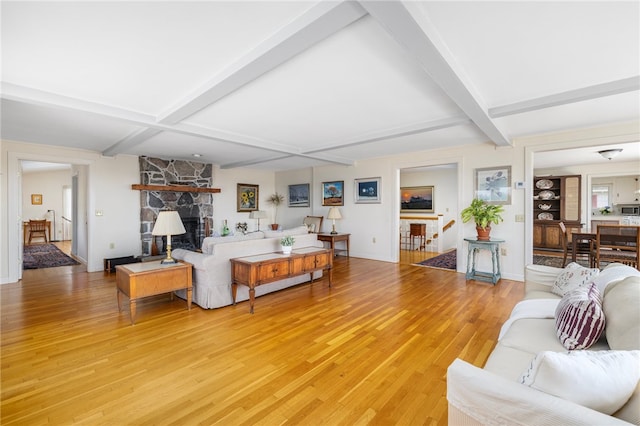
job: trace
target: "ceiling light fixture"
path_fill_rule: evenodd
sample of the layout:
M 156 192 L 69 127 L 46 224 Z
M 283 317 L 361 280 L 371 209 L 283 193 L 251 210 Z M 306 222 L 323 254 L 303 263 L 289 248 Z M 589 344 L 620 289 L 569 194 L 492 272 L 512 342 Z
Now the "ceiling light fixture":
M 610 149 L 606 150 L 602 150 L 597 152 L 604 158 L 610 160 L 617 156 L 617 155 L 623 151 L 622 149 Z
M 192 154 L 192 156 L 198 158 L 202 157 L 202 154 L 197 153 L 193 153 L 195 154 Z

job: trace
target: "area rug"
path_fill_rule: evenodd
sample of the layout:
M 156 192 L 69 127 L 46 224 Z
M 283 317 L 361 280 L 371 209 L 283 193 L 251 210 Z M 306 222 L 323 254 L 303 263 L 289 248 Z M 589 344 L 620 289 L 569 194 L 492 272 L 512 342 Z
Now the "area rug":
M 457 250 L 451 250 L 451 251 L 423 261 L 415 264 L 415 265 L 455 271 L 457 266 Z
M 551 256 L 537 255 L 533 254 L 533 263 L 537 265 L 541 265 L 554 267 L 561 268 L 563 267 L 563 257 Z
M 23 252 L 23 269 L 37 269 L 63 266 L 76 265 L 80 263 L 65 254 L 53 244 L 40 244 L 36 245 L 25 245 Z
M 563 256 L 551 256 L 537 255 L 533 254 L 533 263 L 535 264 L 563 268 Z M 590 267 L 587 259 L 581 258 L 577 259 L 577 263 L 585 267 Z M 571 257 L 569 256 L 567 260 L 567 264 L 571 262 Z M 607 266 L 603 261 L 602 266 Z

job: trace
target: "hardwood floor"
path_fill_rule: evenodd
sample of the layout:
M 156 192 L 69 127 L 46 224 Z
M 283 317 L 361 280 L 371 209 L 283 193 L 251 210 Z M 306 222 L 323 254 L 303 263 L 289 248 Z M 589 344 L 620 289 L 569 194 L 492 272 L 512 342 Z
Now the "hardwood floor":
M 335 263 L 333 288 L 328 288 L 326 278 L 257 298 L 254 315 L 248 314 L 248 302 L 215 310 L 203 310 L 196 305 L 188 312 L 185 301 L 165 295 L 146 299 L 138 304 L 137 324 L 130 326 L 127 309 L 118 313 L 114 274 L 76 272 L 70 267 L 25 271 L 23 282 L 0 286 L 2 315 L 1 352 L 1 421 L 2 425 L 27 424 L 153 425 L 220 424 L 337 424 L 447 424 L 446 369 L 456 356 L 481 367 L 495 344 L 499 328 L 523 293 L 523 283 L 502 280 L 496 285 L 464 280 L 464 274 L 428 268 L 338 256 Z

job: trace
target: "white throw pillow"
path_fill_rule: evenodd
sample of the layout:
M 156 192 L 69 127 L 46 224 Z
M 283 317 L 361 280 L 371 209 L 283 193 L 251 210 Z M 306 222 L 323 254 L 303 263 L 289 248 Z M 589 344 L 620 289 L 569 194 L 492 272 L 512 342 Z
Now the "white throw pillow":
M 557 277 L 551 289 L 551 292 L 562 297 L 567 293 L 591 282 L 599 274 L 599 269 L 595 268 L 592 269 L 583 267 L 575 262 L 572 262 L 567 265 Z
M 547 351 L 538 353 L 533 359 L 529 368 L 520 377 L 519 382 L 538 390 L 561 398 L 609 415 L 620 409 L 629 399 L 633 393 L 640 378 L 640 351 L 590 351 L 586 350 L 563 353 Z

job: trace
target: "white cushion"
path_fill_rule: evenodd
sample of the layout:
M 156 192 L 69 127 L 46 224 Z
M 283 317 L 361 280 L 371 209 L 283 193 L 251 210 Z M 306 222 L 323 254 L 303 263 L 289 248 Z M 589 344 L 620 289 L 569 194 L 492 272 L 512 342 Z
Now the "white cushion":
M 240 233 L 233 235 L 222 237 L 208 237 L 203 240 L 202 249 L 203 254 L 213 254 L 215 245 L 239 241 L 250 240 L 262 239 L 266 236 L 261 230 L 256 232 L 252 232 L 245 235 Z
M 537 354 L 532 361 L 530 366 L 521 376 L 519 382 L 538 390 L 576 403 L 606 414 L 612 414 L 624 406 L 633 393 L 640 378 L 640 351 L 572 351 L 568 353 L 546 351 Z
M 599 269 L 593 267 L 592 269 L 583 267 L 577 263 L 573 262 L 566 266 L 562 272 L 557 276 L 551 290 L 551 292 L 560 296 L 564 296 L 566 293 L 591 282 L 599 274 Z
M 622 350 L 640 350 L 640 277 L 633 277 L 633 276 L 613 283 L 608 286 L 605 292 L 603 300 L 603 308 L 607 322 L 605 333 L 608 342 L 611 349 Z
M 611 263 L 604 268 L 594 279 L 593 282 L 597 285 L 601 295 L 604 295 L 608 285 L 614 282 L 619 281 L 629 276 L 633 276 L 640 277 L 640 271 L 630 266 L 618 263 Z

